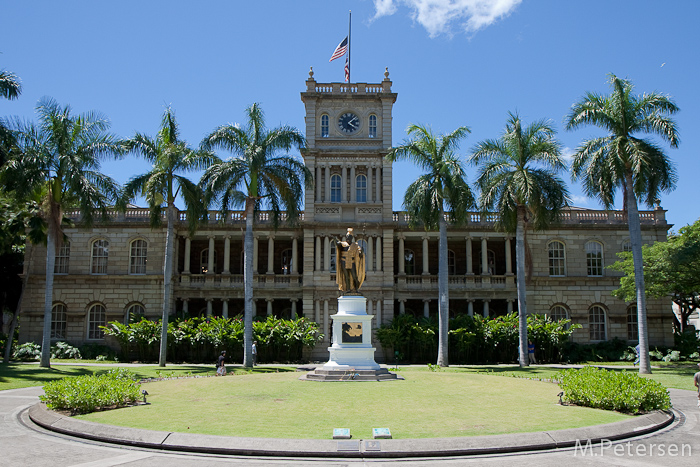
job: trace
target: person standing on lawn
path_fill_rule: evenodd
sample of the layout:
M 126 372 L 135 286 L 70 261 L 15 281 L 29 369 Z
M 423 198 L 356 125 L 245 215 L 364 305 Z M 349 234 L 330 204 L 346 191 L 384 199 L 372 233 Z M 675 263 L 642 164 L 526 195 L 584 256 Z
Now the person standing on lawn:
M 226 375 L 225 359 L 226 351 L 222 351 L 219 357 L 218 356 L 217 371 L 217 376 L 222 376 Z

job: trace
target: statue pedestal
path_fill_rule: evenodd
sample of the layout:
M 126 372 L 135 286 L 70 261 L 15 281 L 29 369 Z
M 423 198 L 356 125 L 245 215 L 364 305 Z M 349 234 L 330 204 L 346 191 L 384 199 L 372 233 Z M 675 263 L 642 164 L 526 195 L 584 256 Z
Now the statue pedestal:
M 346 295 L 338 298 L 338 313 L 330 316 L 333 320 L 332 335 L 332 344 L 329 348 L 329 361 L 322 366 L 304 375 L 299 379 L 314 381 L 379 381 L 404 379 L 379 366 L 374 359 L 375 348 L 371 344 L 371 321 L 374 315 L 366 315 L 366 298 L 360 295 Z
M 374 355 L 376 348 L 372 347 L 371 338 L 371 322 L 373 315 L 366 315 L 366 298 L 359 295 L 347 295 L 338 298 L 338 313 L 330 316 L 333 321 L 332 344 L 328 349 L 330 354 L 329 360 L 322 368 L 328 370 L 343 370 L 347 369 L 366 370 L 375 370 L 381 368 L 374 360 Z

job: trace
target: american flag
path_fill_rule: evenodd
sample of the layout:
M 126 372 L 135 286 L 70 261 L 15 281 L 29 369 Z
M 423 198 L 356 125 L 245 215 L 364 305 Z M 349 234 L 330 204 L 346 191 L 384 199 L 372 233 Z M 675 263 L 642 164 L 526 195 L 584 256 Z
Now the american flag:
M 346 58 L 344 69 L 345 77 L 345 82 L 349 82 L 350 80 L 349 60 L 349 58 L 347 55 Z
M 336 48 L 331 57 L 329 61 L 330 62 L 345 55 L 348 47 L 348 39 L 347 35 Z

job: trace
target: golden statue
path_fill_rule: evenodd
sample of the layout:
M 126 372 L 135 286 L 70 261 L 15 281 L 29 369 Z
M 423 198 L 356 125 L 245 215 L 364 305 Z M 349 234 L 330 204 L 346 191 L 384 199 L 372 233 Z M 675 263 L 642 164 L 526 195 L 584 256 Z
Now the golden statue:
M 364 253 L 361 247 L 356 242 L 354 237 L 352 228 L 348 228 L 344 239 L 336 239 L 336 281 L 342 294 L 359 294 L 358 291 L 365 279 L 365 262 Z

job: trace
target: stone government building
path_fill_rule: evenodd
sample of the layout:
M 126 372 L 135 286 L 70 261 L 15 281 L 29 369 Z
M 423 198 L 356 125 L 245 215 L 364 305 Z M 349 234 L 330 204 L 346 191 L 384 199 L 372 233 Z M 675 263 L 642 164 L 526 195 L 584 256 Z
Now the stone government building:
M 273 230 L 267 212 L 259 212 L 254 229 L 254 296 L 257 315 L 304 316 L 319 323 L 326 340 L 315 347 L 312 359 L 327 359 L 330 316 L 336 312 L 338 292 L 335 277 L 335 249 L 331 240 L 353 226 L 366 255 L 366 279 L 362 289 L 375 328 L 401 313 L 423 316 L 437 316 L 438 233 L 409 229 L 406 213 L 392 211 L 392 165 L 383 159 L 392 145 L 392 108 L 397 98 L 387 71 L 381 83 L 316 83 L 311 70 L 301 99 L 305 105 L 307 148 L 301 151 L 306 165 L 314 175 L 315 187 L 305 192 L 305 209 L 299 227 Z M 87 342 L 106 343 L 100 326 L 114 320 L 126 321 L 132 312 L 157 320 L 161 315 L 165 229 L 151 230 L 148 209 L 135 208 L 89 230 L 73 227 L 66 229 L 69 240 L 56 254 L 52 338 L 78 344 Z M 628 228 L 622 212 L 571 208 L 565 211 L 560 224 L 546 231 L 527 233 L 533 261 L 532 277 L 527 289 L 529 313 L 546 314 L 555 319 L 566 317 L 584 327 L 574 332 L 573 340 L 585 343 L 617 338 L 637 343 L 636 305 L 611 297 L 611 291 L 618 287 L 620 274 L 605 268 L 617 260 L 616 254 L 629 248 Z M 243 254 L 244 221 L 241 212 L 229 212 L 225 219 L 212 210 L 209 221 L 190 238 L 184 212 L 180 212 L 176 246 L 175 314 L 231 316 L 244 313 Z M 450 312 L 498 316 L 517 309 L 515 271 L 515 238 L 494 228 L 494 216 L 471 213 L 467 226 L 448 229 Z M 27 292 L 21 316 L 20 342 L 41 341 L 43 322 L 45 247 L 36 245 Z M 651 345 L 673 345 L 671 300 L 648 300 L 649 341 Z M 641 211 L 643 242 L 666 241 L 668 228 L 664 211 L 659 207 L 652 211 Z M 80 213 L 68 213 L 79 225 Z

